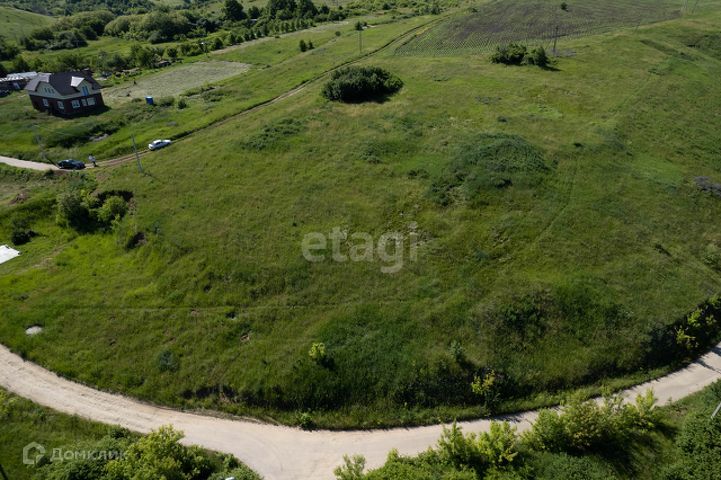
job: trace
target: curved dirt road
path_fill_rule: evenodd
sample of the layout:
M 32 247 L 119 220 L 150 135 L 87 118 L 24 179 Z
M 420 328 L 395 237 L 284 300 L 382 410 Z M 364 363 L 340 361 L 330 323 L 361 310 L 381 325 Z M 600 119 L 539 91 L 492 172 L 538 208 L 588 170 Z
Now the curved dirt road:
M 344 454 L 363 454 L 369 467 L 376 467 L 383 463 L 389 451 L 395 447 L 403 454 L 415 454 L 435 444 L 442 430 L 442 425 L 404 429 L 343 432 L 318 431 L 308 432 L 293 428 L 240 420 L 222 419 L 152 406 L 124 396 L 102 392 L 59 377 L 37 365 L 23 360 L 0 344 L 0 385 L 16 394 L 53 409 L 107 424 L 116 424 L 138 432 L 148 432 L 163 425 L 171 424 L 185 433 L 184 443 L 200 445 L 209 449 L 231 453 L 269 480 L 306 480 L 333 479 L 333 468 L 341 462 Z M 643 384 L 623 392 L 624 397 L 632 398 L 650 388 L 655 392 L 660 404 L 666 404 L 698 391 L 721 378 L 721 343 L 688 367 L 654 381 Z M 526 429 L 536 417 L 536 411 L 502 418 L 512 422 L 521 430 Z M 478 432 L 488 428 L 490 420 L 477 420 L 460 423 L 464 430 Z

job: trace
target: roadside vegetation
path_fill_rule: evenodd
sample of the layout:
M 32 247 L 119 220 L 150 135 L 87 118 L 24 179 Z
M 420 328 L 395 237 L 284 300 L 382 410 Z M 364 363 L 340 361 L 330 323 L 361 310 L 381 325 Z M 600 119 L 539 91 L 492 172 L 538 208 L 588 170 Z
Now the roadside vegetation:
M 0 389 L 0 443 L 3 447 L 0 451 L 0 476 L 17 480 L 128 480 L 140 479 L 219 480 L 234 477 L 238 480 L 260 480 L 259 476 L 231 456 L 211 453 L 196 447 L 186 447 L 180 444 L 183 434 L 169 427 L 163 427 L 147 435 L 139 435 L 117 427 L 99 425 L 76 417 L 58 413 L 17 397 Z M 33 442 L 42 446 L 46 452 L 42 456 L 36 449 L 30 452 L 36 463 L 30 466 L 23 464 L 23 448 Z M 64 453 L 54 457 L 56 449 Z
M 720 339 L 721 245 L 718 156 L 719 135 L 707 115 L 721 109 L 721 96 L 714 87 L 721 70 L 716 27 L 721 14 L 715 2 L 699 13 L 653 25 L 562 42 L 574 54 L 554 59 L 553 68 L 513 68 L 490 62 L 491 52 L 470 56 L 394 55 L 407 39 L 443 22 L 443 17 L 412 15 L 356 30 L 351 23 L 236 47 L 207 56 L 228 61 L 257 60 L 256 68 L 212 86 L 187 91 L 155 108 L 133 100 L 111 108 L 107 115 L 65 121 L 31 113 L 25 99 L 3 98 L 2 145 L 27 157 L 106 156 L 127 152 L 133 133 L 140 145 L 156 138 L 178 139 L 171 147 L 142 157 L 143 173 L 134 164 L 53 178 L 46 189 L 29 190 L 24 200 L 0 205 L 0 242 L 9 243 L 15 229 L 34 232 L 19 257 L 0 266 L 0 343 L 66 377 L 163 404 L 257 416 L 312 428 L 374 427 L 447 421 L 554 404 L 576 389 L 585 397 L 645 380 L 683 365 Z M 306 261 L 301 246 L 305 235 L 336 230 L 367 233 L 374 239 L 393 231 L 406 243 L 418 237 L 417 256 L 395 255 L 399 269 L 386 273 L 387 261 Z M 353 72 L 389 72 L 404 84 L 382 102 L 336 102 L 322 96 L 331 70 L 355 61 Z M 88 228 L 57 220 L 60 207 L 93 220 Z M 111 192 L 130 192 L 133 199 L 114 200 L 101 216 Z M 315 49 L 300 53 L 299 39 L 314 41 Z M 36 216 L 17 224 L 34 201 Z M 25 328 L 42 325 L 42 334 L 28 337 Z M 283 99 L 234 116 L 281 94 Z
M 623 480 L 697 480 L 718 478 L 721 468 L 721 417 L 710 418 L 721 397 L 721 384 L 716 383 L 698 394 L 670 407 L 654 408 L 651 394 L 638 397 L 635 404 L 622 405 L 617 398 L 607 397 L 601 402 L 571 400 L 560 412 L 548 410 L 542 412 L 529 431 L 520 434 L 506 422 L 492 422 L 490 431 L 478 435 L 465 433 L 455 424 L 445 429 L 436 447 L 414 457 L 407 457 L 391 452 L 384 466 L 364 473 L 365 460 L 359 456 L 345 458 L 345 465 L 335 470 L 337 480 L 389 480 L 393 479 L 416 480 L 436 478 L 466 480 L 525 480 Z

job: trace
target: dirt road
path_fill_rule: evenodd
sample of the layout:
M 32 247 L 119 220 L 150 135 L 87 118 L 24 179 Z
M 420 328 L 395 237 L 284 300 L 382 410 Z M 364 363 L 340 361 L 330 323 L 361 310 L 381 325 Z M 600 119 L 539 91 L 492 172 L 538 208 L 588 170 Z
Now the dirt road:
M 242 420 L 222 419 L 152 406 L 124 396 L 103 392 L 63 379 L 33 363 L 27 362 L 0 345 L 0 386 L 37 403 L 65 413 L 74 414 L 99 422 L 118 425 L 140 432 L 147 432 L 162 425 L 171 424 L 185 433 L 185 443 L 200 445 L 210 449 L 233 454 L 269 480 L 312 480 L 333 479 L 333 468 L 340 463 L 344 454 L 362 454 L 367 458 L 369 467 L 376 467 L 383 463 L 389 451 L 395 447 L 403 454 L 415 454 L 435 444 L 442 430 L 441 425 L 404 429 L 345 432 L 316 431 L 308 432 L 292 428 L 265 424 Z M 630 398 L 651 388 L 662 405 L 682 398 L 703 388 L 721 378 L 721 343 L 711 351 L 682 370 L 623 392 L 625 397 Z M 503 418 L 512 422 L 521 430 L 526 429 L 536 417 L 536 411 Z M 466 431 L 485 431 L 490 423 L 488 419 L 460 423 Z
M 21 160 L 13 158 L 8 157 L 0 156 L 0 163 L 12 166 L 18 168 L 30 169 L 35 170 L 41 171 L 50 170 L 59 170 L 59 168 L 54 165 L 45 163 L 29 161 Z

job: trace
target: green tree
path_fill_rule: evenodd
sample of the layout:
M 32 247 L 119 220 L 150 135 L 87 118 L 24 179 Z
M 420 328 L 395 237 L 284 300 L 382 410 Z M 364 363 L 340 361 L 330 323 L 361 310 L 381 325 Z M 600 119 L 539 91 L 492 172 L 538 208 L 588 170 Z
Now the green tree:
M 225 0 L 223 8 L 223 14 L 225 19 L 229 21 L 238 21 L 248 18 L 244 10 L 242 5 L 236 0 Z
M 15 72 L 25 72 L 31 70 L 31 68 L 29 64 L 22 55 L 18 55 L 14 60 L 12 64 L 12 70 Z
M 305 41 L 301 39 L 299 42 L 299 48 L 301 52 L 305 52 L 308 48 L 308 47 Z

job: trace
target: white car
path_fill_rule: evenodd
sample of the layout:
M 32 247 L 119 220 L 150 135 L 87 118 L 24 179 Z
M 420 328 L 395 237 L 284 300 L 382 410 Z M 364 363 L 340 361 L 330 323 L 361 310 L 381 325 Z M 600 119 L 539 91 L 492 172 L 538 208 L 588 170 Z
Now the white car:
M 159 140 L 155 140 L 149 144 L 148 145 L 148 149 L 152 151 L 160 149 L 168 146 L 172 143 L 171 140 L 165 140 L 157 139 Z

